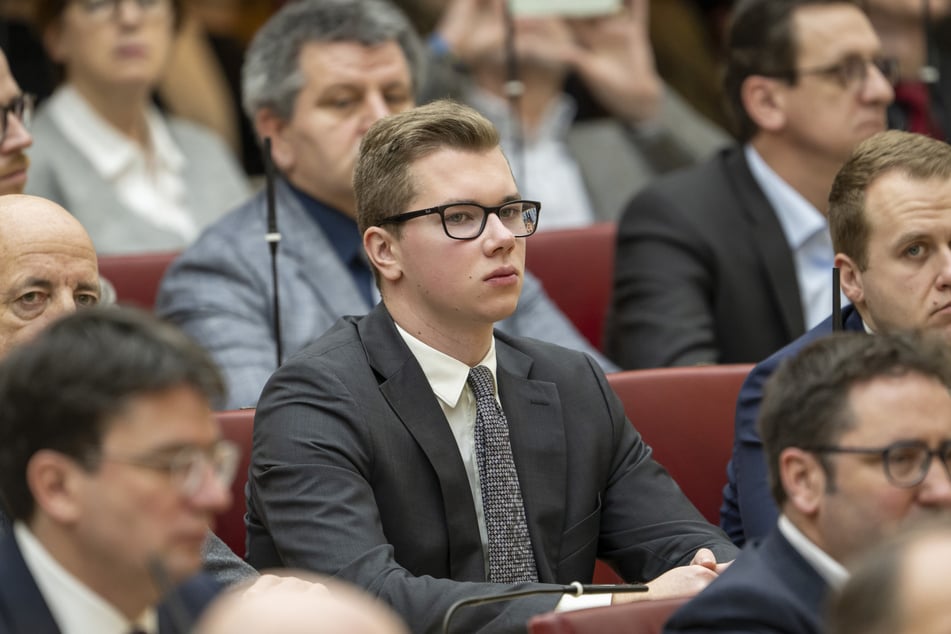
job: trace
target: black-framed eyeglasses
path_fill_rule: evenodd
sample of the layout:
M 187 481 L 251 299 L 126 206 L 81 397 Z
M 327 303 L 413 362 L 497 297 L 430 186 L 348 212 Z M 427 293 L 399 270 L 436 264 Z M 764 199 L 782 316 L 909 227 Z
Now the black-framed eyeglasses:
M 459 240 L 470 240 L 479 237 L 484 230 L 489 214 L 496 214 L 507 229 L 516 237 L 526 237 L 532 235 L 537 229 L 541 203 L 537 201 L 515 200 L 496 206 L 487 207 L 473 202 L 451 203 L 420 210 L 402 213 L 384 219 L 380 224 L 405 222 L 414 218 L 435 214 L 440 216 L 445 233 L 448 237 Z
M 937 449 L 932 449 L 923 441 L 900 441 L 884 447 L 872 448 L 837 446 L 804 447 L 808 451 L 819 453 L 843 453 L 871 455 L 880 457 L 887 479 L 896 486 L 906 488 L 914 487 L 924 480 L 930 468 L 932 459 L 936 457 L 942 462 L 947 475 L 951 479 L 951 439 L 941 443 Z
M 35 104 L 35 96 L 28 93 L 22 93 L 14 98 L 5 105 L 0 106 L 0 145 L 6 140 L 12 117 L 16 117 L 25 128 L 29 128 Z
M 166 473 L 185 497 L 196 495 L 204 481 L 209 467 L 223 487 L 229 487 L 234 478 L 240 455 L 240 451 L 235 443 L 223 439 L 208 448 L 189 446 L 171 452 L 159 453 L 154 455 L 130 456 L 100 455 L 93 462 L 110 462 L 129 465 Z
M 170 0 L 78 0 L 78 4 L 85 12 L 91 16 L 104 19 L 110 17 L 114 17 L 118 15 L 120 6 L 123 2 L 130 1 L 137 5 L 137 7 L 145 13 L 159 12 L 170 7 Z
M 879 55 L 868 58 L 857 55 L 849 55 L 838 62 L 824 66 L 802 69 L 794 69 L 788 74 L 794 77 L 808 75 L 824 75 L 832 78 L 838 82 L 841 87 L 861 93 L 864 89 L 869 76 L 869 66 L 875 67 L 891 85 L 895 85 L 899 79 L 899 65 L 897 59 L 892 57 Z

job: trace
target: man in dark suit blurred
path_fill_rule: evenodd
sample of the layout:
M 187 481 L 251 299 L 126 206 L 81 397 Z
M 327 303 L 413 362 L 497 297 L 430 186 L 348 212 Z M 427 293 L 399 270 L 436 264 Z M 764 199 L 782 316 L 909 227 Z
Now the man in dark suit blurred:
M 842 585 L 848 576 L 846 564 L 907 523 L 922 517 L 951 514 L 951 350 L 939 342 L 914 335 L 887 335 L 868 337 L 861 333 L 846 333 L 820 339 L 784 364 L 768 383 L 759 424 L 768 464 L 771 491 L 782 514 L 768 535 L 749 544 L 729 569 L 670 618 L 664 633 L 719 632 L 818 634 L 823 631 L 824 603 L 829 589 Z
M 759 361 L 824 319 L 831 310 L 829 282 L 833 253 L 826 220 L 826 200 L 834 175 L 860 141 L 885 128 L 885 109 L 894 96 L 889 81 L 894 65 L 880 56 L 880 42 L 859 6 L 846 0 L 746 0 L 737 4 L 729 35 L 726 89 L 742 145 L 726 150 L 706 164 L 662 178 L 631 201 L 619 225 L 613 299 L 606 330 L 606 352 L 624 368 Z
M 189 631 L 191 621 L 216 592 L 218 585 L 209 577 L 195 577 L 202 564 L 201 550 L 214 516 L 230 503 L 229 485 L 237 463 L 237 448 L 221 438 L 210 404 L 219 398 L 224 387 L 219 374 L 203 350 L 175 329 L 143 313 L 114 308 L 91 308 L 61 318 L 32 341 L 18 345 L 0 364 L 0 491 L 5 506 L 14 520 L 13 530 L 0 540 L 0 630 L 12 632 L 69 632 L 92 631 L 113 634 L 141 631 L 159 634 Z M 163 597 L 185 581 L 166 607 L 158 607 Z
M 493 125 L 469 107 L 437 102 L 379 120 L 365 135 L 354 174 L 362 246 L 374 269 L 383 301 L 364 318 L 348 317 L 280 367 L 266 385 L 257 409 L 248 501 L 248 561 L 258 568 L 279 565 L 309 569 L 351 581 L 392 604 L 415 632 L 436 632 L 445 611 L 456 600 L 520 589 L 560 590 L 550 584 L 590 581 L 597 556 L 611 562 L 625 579 L 650 582 L 648 597 L 689 594 L 704 586 L 734 554 L 731 544 L 692 507 L 634 430 L 599 367 L 589 355 L 535 339 L 510 336 L 493 327 L 513 313 L 521 295 L 526 244 L 540 221 L 538 202 L 522 200 Z M 452 631 L 523 632 L 529 615 L 566 605 L 573 598 L 552 594 L 460 610 Z

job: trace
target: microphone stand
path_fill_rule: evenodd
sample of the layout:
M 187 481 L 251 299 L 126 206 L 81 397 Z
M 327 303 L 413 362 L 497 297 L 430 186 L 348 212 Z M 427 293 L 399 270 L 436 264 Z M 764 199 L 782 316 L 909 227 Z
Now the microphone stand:
M 267 230 L 265 237 L 270 249 L 271 267 L 273 292 L 272 296 L 274 321 L 274 338 L 276 346 L 276 367 L 280 367 L 282 360 L 282 345 L 281 322 L 279 299 L 278 268 L 277 253 L 281 235 L 278 231 L 277 226 L 275 195 L 275 170 L 272 157 L 270 137 L 264 137 L 263 142 L 263 161 L 265 169 L 266 182 Z
M 650 589 L 645 584 L 582 584 L 577 581 L 567 585 L 553 585 L 545 587 L 536 587 L 528 589 L 462 599 L 452 604 L 447 611 L 443 619 L 442 634 L 449 634 L 451 621 L 457 610 L 464 607 L 470 607 L 531 596 L 546 594 L 567 594 L 578 597 L 584 594 L 604 594 L 646 592 Z
M 832 315 L 832 329 L 834 333 L 843 330 L 841 307 L 840 274 L 840 269 L 837 267 L 832 267 L 832 290 L 833 294 L 832 298 L 833 302 Z

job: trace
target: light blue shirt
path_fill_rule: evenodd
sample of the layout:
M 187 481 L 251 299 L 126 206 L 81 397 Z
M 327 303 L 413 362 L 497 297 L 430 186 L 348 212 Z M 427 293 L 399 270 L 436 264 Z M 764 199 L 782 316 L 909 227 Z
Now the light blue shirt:
M 775 211 L 793 256 L 806 331 L 825 320 L 832 313 L 831 273 L 834 261 L 834 253 L 826 217 L 774 171 L 769 166 L 752 146 L 747 144 L 744 150 L 752 175 Z

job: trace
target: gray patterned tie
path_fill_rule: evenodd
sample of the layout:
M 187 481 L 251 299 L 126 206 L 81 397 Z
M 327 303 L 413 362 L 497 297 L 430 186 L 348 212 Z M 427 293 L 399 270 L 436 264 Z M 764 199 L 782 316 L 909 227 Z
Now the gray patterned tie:
M 475 444 L 484 514 L 489 544 L 489 582 L 510 583 L 538 580 L 537 571 L 522 498 L 511 448 L 507 421 L 494 395 L 491 371 L 486 366 L 476 366 L 469 371 L 468 382 L 476 398 Z

